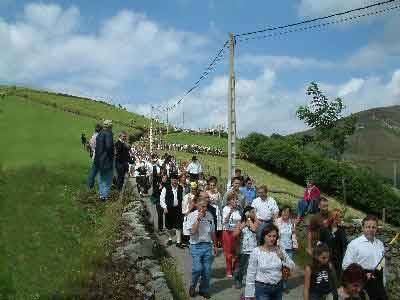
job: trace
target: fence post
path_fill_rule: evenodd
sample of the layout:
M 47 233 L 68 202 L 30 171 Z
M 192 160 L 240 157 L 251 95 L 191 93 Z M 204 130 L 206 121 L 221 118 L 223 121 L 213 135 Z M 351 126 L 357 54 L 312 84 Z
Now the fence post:
M 220 165 L 218 168 L 218 177 L 221 178 L 222 174 L 222 169 Z

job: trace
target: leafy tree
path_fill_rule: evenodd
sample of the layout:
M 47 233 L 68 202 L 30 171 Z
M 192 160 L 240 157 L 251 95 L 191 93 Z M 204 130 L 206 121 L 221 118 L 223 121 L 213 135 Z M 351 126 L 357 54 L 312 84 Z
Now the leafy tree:
M 339 159 L 345 151 L 347 143 L 347 137 L 351 136 L 355 131 L 357 119 L 354 115 L 344 118 L 342 118 L 343 111 L 345 107 L 343 100 L 339 97 L 333 100 L 328 99 L 319 88 L 317 82 L 311 82 L 307 90 L 307 95 L 311 97 L 310 103 L 306 106 L 300 106 L 296 113 L 299 119 L 304 121 L 308 126 L 314 128 L 316 131 L 315 141 L 319 142 L 322 147 L 335 158 Z

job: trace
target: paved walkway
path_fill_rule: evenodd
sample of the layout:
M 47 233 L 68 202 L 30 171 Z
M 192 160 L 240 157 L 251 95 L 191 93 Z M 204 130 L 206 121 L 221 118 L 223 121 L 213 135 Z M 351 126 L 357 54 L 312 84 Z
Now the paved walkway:
M 225 264 L 225 260 L 222 249 L 219 249 L 218 255 L 215 259 L 213 265 L 213 269 L 210 292 L 212 299 L 217 300 L 227 299 L 232 300 L 238 300 L 244 291 L 244 288 L 240 290 L 234 288 L 232 279 L 226 277 Z M 171 256 L 176 259 L 178 271 L 183 275 L 187 289 L 189 289 L 191 274 L 191 257 L 188 248 L 182 249 L 178 248 L 174 245 L 166 247 Z M 290 281 L 292 288 L 289 294 L 284 294 L 283 299 L 294 300 L 303 299 L 303 272 L 299 270 L 295 270 L 292 274 Z M 155 230 L 157 227 L 157 213 L 154 205 L 151 204 L 148 197 L 144 197 L 152 219 L 151 221 L 155 224 Z M 166 235 L 161 235 L 159 240 L 164 241 L 164 245 L 166 245 L 167 239 Z M 202 297 L 198 296 L 191 299 L 203 299 Z

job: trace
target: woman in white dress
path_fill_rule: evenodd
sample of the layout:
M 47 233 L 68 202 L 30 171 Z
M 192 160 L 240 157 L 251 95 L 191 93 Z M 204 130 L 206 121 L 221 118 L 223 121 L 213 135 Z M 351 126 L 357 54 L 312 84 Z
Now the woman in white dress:
M 216 209 L 217 221 L 216 227 L 217 231 L 216 233 L 217 239 L 218 247 L 221 247 L 222 242 L 222 196 L 218 190 L 217 185 L 217 178 L 213 176 L 212 176 L 208 179 L 207 184 L 208 188 L 207 192 L 209 196 L 210 201 L 210 205 L 211 205 Z

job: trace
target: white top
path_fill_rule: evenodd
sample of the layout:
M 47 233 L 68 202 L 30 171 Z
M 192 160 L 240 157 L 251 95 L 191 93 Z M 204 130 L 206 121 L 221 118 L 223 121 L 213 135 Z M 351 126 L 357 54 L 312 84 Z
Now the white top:
M 192 193 L 188 193 L 183 197 L 182 204 L 182 213 L 185 215 L 189 213 L 190 209 L 194 196 Z
M 223 209 L 222 218 L 223 226 L 223 230 L 226 230 L 233 231 L 238 223 L 240 223 L 242 218 L 239 210 L 237 209 L 234 210 L 227 221 L 226 218 L 228 217 L 231 207 L 229 206 L 225 206 Z
M 198 174 L 202 173 L 202 168 L 201 164 L 197 161 L 198 162 L 192 162 L 194 161 L 190 162 L 186 169 L 186 171 L 190 174 Z
M 98 134 L 96 131 L 92 136 L 90 140 L 89 139 L 89 144 L 91 148 L 93 153 L 92 156 L 93 161 L 94 159 L 95 153 L 96 143 L 96 139 Z
M 279 209 L 277 204 L 275 200 L 271 197 L 266 197 L 268 198 L 264 200 L 259 197 L 255 198 L 257 199 L 254 199 L 251 206 L 255 208 L 256 210 L 256 217 L 261 220 L 266 221 L 267 221 L 271 220 L 273 216 L 278 214 L 279 213 Z
M 282 250 L 285 259 L 281 260 L 278 256 L 275 251 L 266 251 L 261 247 L 256 247 L 251 254 L 249 260 L 246 279 L 245 297 L 255 297 L 255 281 L 272 284 L 277 284 L 282 278 L 282 265 L 286 266 L 292 270 L 295 266 L 294 263 L 283 249 Z
M 160 206 L 165 209 L 167 206 L 165 200 L 166 192 L 166 188 L 164 187 L 161 192 L 160 199 Z M 177 194 L 178 186 L 174 188 L 172 185 L 172 190 L 174 197 L 173 205 L 174 207 L 178 206 L 178 199 Z
M 240 253 L 245 254 L 251 254 L 251 253 L 257 246 L 256 232 L 254 232 L 247 226 L 246 226 L 242 229 L 242 233 L 241 248 Z
M 192 233 L 192 227 L 197 221 L 199 211 L 197 210 L 188 215 L 187 218 L 186 225 L 187 229 L 190 234 L 190 244 L 197 244 L 203 242 L 212 243 L 212 239 L 211 235 L 214 231 L 215 229 L 214 224 L 213 217 L 210 212 L 207 211 L 205 215 L 201 221 L 200 222 L 199 228 L 197 233 L 195 234 Z
M 379 240 L 375 238 L 373 242 L 368 241 L 364 235 L 361 236 L 353 240 L 348 244 L 346 252 L 342 264 L 343 270 L 347 268 L 351 263 L 356 263 L 360 265 L 366 270 L 373 270 L 377 265 L 381 259 L 384 254 L 384 247 L 383 243 Z
M 282 218 L 278 218 L 275 223 L 279 230 L 279 242 L 282 248 L 286 250 L 290 250 L 293 249 L 292 232 L 293 234 L 293 224 L 290 218 L 287 222 L 283 222 Z

